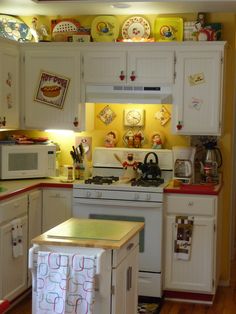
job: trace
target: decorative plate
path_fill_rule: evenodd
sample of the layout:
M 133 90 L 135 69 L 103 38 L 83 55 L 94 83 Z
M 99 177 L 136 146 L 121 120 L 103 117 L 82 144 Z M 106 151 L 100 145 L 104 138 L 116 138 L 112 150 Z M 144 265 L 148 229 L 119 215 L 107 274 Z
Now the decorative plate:
M 155 40 L 158 41 L 182 41 L 183 39 L 183 19 L 181 18 L 176 17 L 172 17 L 168 18 L 157 18 L 155 22 Z
M 116 17 L 112 16 L 98 16 L 92 21 L 91 30 L 91 35 L 93 39 L 93 41 L 98 42 L 110 42 L 114 41 L 118 38 L 119 32 L 119 23 Z
M 140 38 L 138 39 L 148 38 L 150 35 L 150 26 L 148 21 L 142 17 L 138 16 L 134 16 L 125 21 L 122 27 L 122 37 L 125 39 L 135 39 Z
M 30 41 L 32 38 L 32 33 L 31 35 L 30 29 L 23 21 L 13 16 L 5 15 L 0 15 L 0 36 L 1 36 L 8 39 L 18 41 Z

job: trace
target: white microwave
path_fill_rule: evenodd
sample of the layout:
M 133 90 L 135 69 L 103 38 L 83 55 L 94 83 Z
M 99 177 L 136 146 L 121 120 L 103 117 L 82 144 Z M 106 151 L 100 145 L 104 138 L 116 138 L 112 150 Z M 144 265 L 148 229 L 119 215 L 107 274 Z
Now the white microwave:
M 0 179 L 4 180 L 13 179 L 40 178 L 52 176 L 55 176 L 56 172 L 56 146 L 53 144 L 45 144 L 47 145 L 39 144 L 28 145 L 20 144 L 12 144 L 8 145 L 4 144 L 0 146 Z

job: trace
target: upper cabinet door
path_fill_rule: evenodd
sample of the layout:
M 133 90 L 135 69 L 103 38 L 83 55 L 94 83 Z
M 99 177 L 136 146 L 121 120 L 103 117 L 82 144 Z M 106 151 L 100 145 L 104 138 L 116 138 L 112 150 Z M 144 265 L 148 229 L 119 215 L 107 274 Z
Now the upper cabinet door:
M 174 79 L 174 49 L 171 51 L 165 51 L 157 47 L 151 49 L 149 48 L 137 46 L 137 49 L 125 45 L 121 48 L 119 45 L 115 50 L 108 49 L 105 45 L 103 49 L 96 50 L 94 47 L 93 51 L 84 51 L 82 58 L 82 62 L 83 66 L 82 75 L 83 82 L 87 84 L 104 85 L 122 85 L 129 84 L 127 85 L 145 84 L 152 86 L 157 86 L 158 84 L 173 83 Z
M 94 52 L 87 51 L 83 53 L 82 60 L 83 67 L 82 78 L 85 83 L 100 84 L 115 84 L 124 83 L 126 79 L 126 52 L 113 50 L 107 51 L 107 49 L 103 49 L 105 50 L 93 51 Z
M 173 129 L 174 133 L 190 135 L 221 135 L 221 118 L 223 74 L 223 52 L 214 48 L 208 51 L 179 51 L 176 56 L 177 60 L 176 69 L 176 83 L 174 87 L 174 106 Z
M 79 51 L 66 48 L 51 47 L 44 48 L 35 46 L 34 48 L 25 49 L 24 56 L 24 102 L 25 106 L 24 111 L 24 124 L 25 128 L 38 129 L 69 129 L 77 131 L 83 129 L 84 120 L 81 116 L 80 95 L 80 58 Z
M 127 69 L 127 82 L 130 83 L 146 84 L 156 86 L 159 84 L 170 84 L 174 82 L 174 51 L 159 51 L 158 47 L 154 50 L 150 50 L 146 49 L 141 51 L 137 50 L 130 51 L 128 52 Z
M 7 43 L 1 40 L 0 45 L 0 128 L 4 128 L 11 129 L 19 128 L 19 73 L 20 59 L 19 48 L 16 43 Z

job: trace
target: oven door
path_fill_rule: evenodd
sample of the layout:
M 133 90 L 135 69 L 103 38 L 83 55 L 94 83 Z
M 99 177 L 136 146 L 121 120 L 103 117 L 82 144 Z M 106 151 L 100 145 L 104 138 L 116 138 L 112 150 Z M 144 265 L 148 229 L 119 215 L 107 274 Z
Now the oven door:
M 158 297 L 161 297 L 161 279 L 162 259 L 161 255 L 162 251 L 162 239 L 163 213 L 162 203 L 152 202 L 143 202 L 115 200 L 73 198 L 73 216 L 81 218 L 106 219 L 116 220 L 141 221 L 145 223 L 144 231 L 140 232 L 139 247 L 139 295 Z

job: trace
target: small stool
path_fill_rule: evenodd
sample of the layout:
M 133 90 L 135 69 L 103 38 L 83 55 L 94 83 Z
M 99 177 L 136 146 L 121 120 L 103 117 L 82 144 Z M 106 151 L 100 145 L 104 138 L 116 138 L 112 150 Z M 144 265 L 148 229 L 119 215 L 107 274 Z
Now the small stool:
M 10 306 L 10 302 L 7 300 L 0 300 L 0 314 L 4 313 L 9 307 Z

